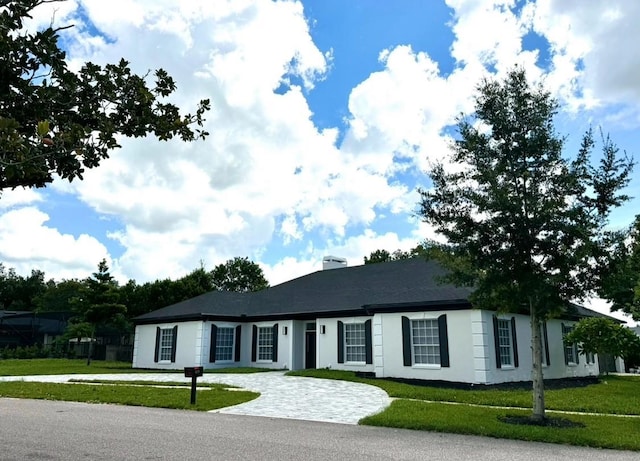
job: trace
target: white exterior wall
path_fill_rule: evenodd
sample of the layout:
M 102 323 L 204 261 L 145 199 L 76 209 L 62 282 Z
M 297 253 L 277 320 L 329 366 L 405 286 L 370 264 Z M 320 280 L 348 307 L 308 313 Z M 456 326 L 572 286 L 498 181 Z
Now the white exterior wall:
M 425 380 L 437 380 L 457 382 L 474 382 L 472 330 L 472 311 L 468 310 L 454 311 L 414 312 L 375 314 L 379 321 L 374 321 L 374 361 L 376 365 L 376 377 L 388 377 Z M 412 319 L 436 319 L 445 313 L 447 317 L 448 344 L 450 363 L 450 367 L 442 367 L 438 365 L 420 365 L 404 366 L 403 359 L 402 327 L 402 316 Z
M 374 364 L 367 364 L 363 362 L 350 362 L 338 363 L 338 320 L 345 324 L 354 323 L 364 323 L 368 320 L 373 320 L 372 317 L 366 317 L 344 317 L 324 319 L 318 320 L 316 324 L 317 332 L 317 361 L 316 368 L 327 368 L 360 372 L 375 372 Z M 322 333 L 322 326 L 324 326 L 324 333 Z
M 574 325 L 576 322 L 554 319 L 547 321 L 547 326 L 550 360 L 550 366 L 543 366 L 544 379 L 554 379 L 572 377 L 576 377 L 597 376 L 599 373 L 597 359 L 596 355 L 595 363 L 587 364 L 585 355 L 579 354 L 578 364 L 565 364 L 564 353 L 564 346 L 562 336 L 562 324 L 569 326 Z
M 191 321 L 189 322 L 167 323 L 144 325 L 137 325 L 135 331 L 133 368 L 168 369 L 181 369 L 185 367 L 197 366 L 201 365 L 202 356 L 203 326 L 204 322 L 200 321 Z M 172 328 L 178 325 L 176 351 L 176 358 L 175 362 L 166 361 L 154 362 L 156 335 L 157 327 L 164 328 Z

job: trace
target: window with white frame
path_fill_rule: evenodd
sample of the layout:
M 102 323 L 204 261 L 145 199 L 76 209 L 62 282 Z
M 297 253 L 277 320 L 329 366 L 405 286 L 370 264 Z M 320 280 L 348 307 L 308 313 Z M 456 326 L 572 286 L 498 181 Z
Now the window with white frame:
M 258 327 L 258 335 L 257 333 L 258 341 L 257 347 L 258 351 L 257 358 L 259 360 L 267 360 L 271 361 L 273 358 L 273 327 Z
M 440 351 L 439 328 L 438 319 L 421 319 L 417 320 L 411 320 L 411 339 L 413 358 L 413 364 L 419 364 L 440 365 Z
M 160 328 L 160 333 L 159 350 L 158 357 L 160 361 L 170 361 L 172 357 L 172 353 L 174 338 L 174 328 Z
M 215 351 L 215 361 L 229 361 L 233 360 L 234 332 L 235 329 L 230 327 L 218 327 L 217 329 Z
M 344 328 L 345 354 L 346 362 L 366 362 L 366 354 L 365 323 L 345 323 Z
M 572 343 L 571 344 L 564 342 L 564 349 L 565 363 L 574 365 L 578 363 L 577 354 L 577 348 L 576 344 Z M 565 336 L 573 330 L 573 326 L 568 326 L 562 325 L 562 329 L 563 339 L 564 341 Z
M 506 319 L 497 319 L 499 353 L 500 361 L 502 366 L 513 366 L 513 355 L 512 342 L 511 321 Z

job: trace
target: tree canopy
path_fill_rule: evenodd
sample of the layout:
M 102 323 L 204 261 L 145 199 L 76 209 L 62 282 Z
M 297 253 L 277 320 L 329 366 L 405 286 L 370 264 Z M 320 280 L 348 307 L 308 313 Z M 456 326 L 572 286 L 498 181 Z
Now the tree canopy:
M 407 251 L 405 251 L 398 249 L 390 253 L 390 252 L 381 248 L 370 253 L 369 257 L 364 256 L 364 265 L 371 264 L 413 258 L 413 257 L 426 256 L 426 251 L 423 245 L 420 244 L 415 247 Z
M 582 299 L 597 290 L 599 279 L 593 267 L 606 259 L 605 230 L 611 210 L 628 200 L 620 190 L 627 185 L 633 161 L 622 155 L 608 137 L 602 137 L 601 161 L 594 166 L 591 160 L 595 144 L 591 130 L 584 135 L 580 149 L 572 160 L 562 157 L 563 139 L 555 133 L 553 120 L 559 105 L 543 87 L 530 85 L 523 70 L 514 68 L 503 81 L 484 80 L 477 89 L 474 114 L 458 119 L 459 138 L 451 145 L 451 165 L 438 163 L 428 172 L 433 187 L 420 190 L 421 198 L 419 214 L 448 240 L 445 245 L 431 244 L 430 253 L 450 271 L 447 281 L 475 288 L 471 301 L 478 307 L 530 313 L 532 327 L 534 420 L 545 419 L 541 358 L 540 321 L 562 311 L 569 301 Z
M 622 325 L 611 319 L 599 317 L 581 319 L 574 327 L 571 332 L 566 335 L 564 339 L 566 343 L 570 344 L 577 343 L 579 351 L 584 354 L 588 353 L 597 354 L 609 354 L 615 357 L 620 357 L 626 360 L 630 357 L 635 357 L 640 355 L 640 337 L 635 334 L 631 329 Z
M 222 291 L 248 292 L 253 291 L 258 291 L 269 287 L 269 284 L 264 275 L 264 273 L 259 265 L 251 261 L 246 257 L 236 257 L 218 265 L 211 271 L 214 289 Z
M 141 137 L 151 134 L 163 141 L 177 137 L 187 142 L 204 137 L 208 134 L 203 128 L 203 116 L 210 106 L 209 100 L 200 100 L 193 114 L 181 114 L 178 107 L 163 100 L 176 91 L 176 83 L 164 69 L 156 69 L 151 76 L 132 73 L 128 60 L 122 59 L 117 63 L 102 66 L 87 61 L 77 73 L 68 68 L 65 51 L 58 44 L 60 31 L 73 26 L 67 25 L 56 27 L 52 24 L 43 30 L 32 32 L 23 30 L 24 22 L 38 5 L 64 0 L 9 0 L 2 3 L 0 15 L 0 125 L 0 190 L 19 186 L 42 187 L 53 181 L 54 175 L 70 181 L 76 178 L 82 179 L 85 169 L 96 167 L 109 156 L 109 151 L 119 147 L 117 136 Z
M 612 237 L 612 257 L 601 271 L 602 283 L 600 295 L 612 302 L 612 310 L 620 310 L 630 315 L 636 320 L 640 320 L 640 214 L 627 231 L 614 233 Z

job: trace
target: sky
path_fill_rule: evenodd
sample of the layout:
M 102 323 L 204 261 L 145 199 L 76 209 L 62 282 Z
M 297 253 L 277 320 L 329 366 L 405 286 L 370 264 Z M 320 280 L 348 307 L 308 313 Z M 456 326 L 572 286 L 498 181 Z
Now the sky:
M 345 256 L 350 266 L 359 265 L 374 249 L 407 250 L 435 234 L 416 214 L 419 187 L 430 187 L 426 171 L 433 163 L 447 158 L 458 114 L 472 112 L 475 89 L 483 78 L 502 78 L 515 64 L 525 69 L 531 82 L 542 82 L 561 104 L 555 127 L 566 139 L 566 156 L 573 156 L 583 133 L 591 126 L 610 135 L 620 149 L 638 157 L 640 116 L 640 3 L 636 0 L 537 0 L 395 0 L 280 0 L 72 0 L 39 6 L 26 28 L 74 24 L 60 38 L 71 67 L 78 70 L 86 60 L 101 64 L 127 59 L 138 74 L 162 67 L 175 78 L 179 90 L 169 99 L 188 113 L 200 99 L 209 98 L 213 104 L 205 126 L 211 136 L 195 143 L 121 138 L 121 147 L 78 182 L 55 181 L 45 189 L 3 191 L 0 200 L 0 262 L 24 275 L 37 268 L 56 280 L 88 277 L 105 257 L 114 275 L 122 282 L 133 279 L 140 283 L 165 278 L 178 278 L 203 265 L 208 269 L 239 255 L 259 263 L 272 285 L 321 269 L 323 255 Z M 640 176 L 636 172 L 627 192 L 635 198 L 613 216 L 611 227 L 624 228 L 640 210 Z M 590 304 L 597 309 L 607 311 L 601 299 Z

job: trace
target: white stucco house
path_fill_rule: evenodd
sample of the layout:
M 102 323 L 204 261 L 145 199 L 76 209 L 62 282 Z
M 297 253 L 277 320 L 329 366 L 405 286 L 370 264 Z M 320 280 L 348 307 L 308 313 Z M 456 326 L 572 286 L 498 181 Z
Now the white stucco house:
M 529 316 L 521 314 L 506 314 L 472 308 L 468 300 L 471 289 L 439 284 L 436 278 L 444 272 L 436 263 L 418 258 L 391 262 L 350 267 L 339 264 L 328 265 L 338 268 L 320 271 L 253 293 L 212 292 L 136 317 L 133 368 L 162 369 L 179 369 L 186 366 L 202 366 L 206 369 L 237 366 L 285 369 L 328 368 L 369 373 L 374 376 L 481 384 L 526 381 L 531 379 L 532 358 Z M 603 315 L 578 306 L 571 306 L 563 317 L 546 321 L 543 327 L 543 345 L 544 375 L 546 379 L 598 375 L 597 357 L 580 355 L 575 346 L 565 346 L 561 338 L 583 316 Z

